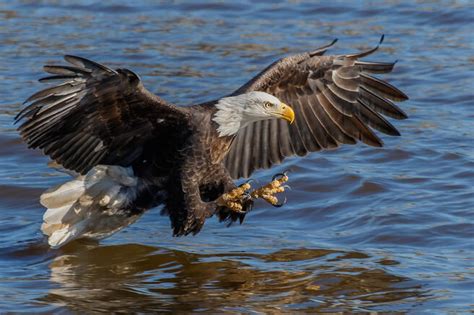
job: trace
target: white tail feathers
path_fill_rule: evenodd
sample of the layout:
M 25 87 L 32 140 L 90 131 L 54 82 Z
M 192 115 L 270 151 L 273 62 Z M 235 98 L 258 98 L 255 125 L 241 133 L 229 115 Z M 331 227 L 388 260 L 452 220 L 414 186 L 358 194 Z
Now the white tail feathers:
M 108 236 L 129 225 L 140 216 L 126 207 L 133 202 L 138 192 L 138 179 L 134 177 L 132 169 L 119 166 L 98 165 L 92 169 L 85 175 L 50 189 L 41 195 L 41 204 L 47 208 L 43 218 L 43 224 L 41 228 L 44 234 L 48 236 L 48 243 L 53 248 L 57 248 L 75 239 L 83 237 L 100 239 Z

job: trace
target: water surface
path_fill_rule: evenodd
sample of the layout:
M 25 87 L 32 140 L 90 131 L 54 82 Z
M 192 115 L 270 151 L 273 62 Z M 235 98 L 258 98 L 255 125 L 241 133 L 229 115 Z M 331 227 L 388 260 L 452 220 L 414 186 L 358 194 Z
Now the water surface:
M 209 2 L 179 1 L 168 2 L 130 1 L 27 1 L 0 2 L 0 262 L 0 312 L 69 312 L 158 311 L 162 312 L 263 313 L 389 311 L 427 313 L 469 312 L 473 299 L 473 247 L 474 115 L 473 98 L 474 60 L 472 31 L 474 8 L 470 1 L 345 1 L 316 4 L 311 1 L 289 1 L 276 4 L 271 1 Z M 394 122 L 403 135 L 397 138 L 383 137 L 386 146 L 380 149 L 359 145 L 288 160 L 283 166 L 254 175 L 262 184 L 276 172 L 291 167 L 289 205 L 276 209 L 260 203 L 241 226 L 227 228 L 212 218 L 197 237 L 172 238 L 168 218 L 159 216 L 159 208 L 149 212 L 136 224 L 102 243 L 78 242 L 59 250 L 49 250 L 39 230 L 43 211 L 37 200 L 42 191 L 68 178 L 47 168 L 47 158 L 25 147 L 11 124 L 24 99 L 40 88 L 41 65 L 59 61 L 64 53 L 83 55 L 115 67 L 127 67 L 139 73 L 147 87 L 172 102 L 185 105 L 220 97 L 236 89 L 277 57 L 312 49 L 339 37 L 334 53 L 354 52 L 375 45 L 383 32 L 387 39 L 372 60 L 399 61 L 394 72 L 384 77 L 407 93 L 411 99 L 401 105 L 411 119 Z

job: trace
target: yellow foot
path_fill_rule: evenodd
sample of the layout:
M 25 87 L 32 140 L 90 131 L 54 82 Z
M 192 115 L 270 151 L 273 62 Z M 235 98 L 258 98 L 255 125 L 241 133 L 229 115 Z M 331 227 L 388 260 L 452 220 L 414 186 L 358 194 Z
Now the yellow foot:
M 279 203 L 278 198 L 274 195 L 285 191 L 285 187 L 284 185 L 288 180 L 287 172 L 275 175 L 270 183 L 259 188 L 250 193 L 251 198 L 261 198 L 263 199 L 272 205 L 276 207 L 280 207 L 286 203 L 286 199 L 281 203 Z
M 247 213 L 243 209 L 243 203 L 249 199 L 248 191 L 249 191 L 251 187 L 249 182 L 247 182 L 234 189 L 229 192 L 222 195 L 217 199 L 217 205 L 225 207 L 235 212 L 242 213 Z

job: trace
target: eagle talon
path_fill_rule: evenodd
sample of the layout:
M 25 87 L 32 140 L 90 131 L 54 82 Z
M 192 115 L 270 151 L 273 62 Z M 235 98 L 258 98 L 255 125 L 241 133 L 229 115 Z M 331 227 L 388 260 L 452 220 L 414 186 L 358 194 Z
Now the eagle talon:
M 272 181 L 274 181 L 278 179 L 279 176 L 281 180 L 282 177 L 283 178 L 288 177 L 288 172 L 289 174 L 290 170 L 286 170 L 282 173 L 278 173 L 276 174 L 272 177 Z
M 247 201 L 252 200 L 252 198 L 251 194 L 247 191 L 242 195 L 242 201 L 245 201 L 243 202 Z
M 249 179 L 243 184 L 250 184 L 256 181 L 253 179 Z
M 276 207 L 280 207 L 284 205 L 287 201 L 286 196 L 283 202 L 279 202 L 277 197 L 274 195 L 284 192 L 286 188 L 291 188 L 287 185 L 282 185 L 288 181 L 288 176 L 286 175 L 287 171 L 286 172 L 277 174 L 272 177 L 272 181 L 266 185 L 263 186 L 255 190 L 250 194 L 252 198 L 260 198 L 271 204 L 272 206 Z
M 248 212 L 243 210 L 237 209 L 231 209 L 234 213 L 241 214 L 245 214 Z
M 276 204 L 273 204 L 273 206 L 278 208 L 281 207 L 287 203 L 287 199 L 286 196 L 285 196 L 283 201 Z
M 251 187 L 250 182 L 253 180 L 249 180 L 228 192 L 221 195 L 217 200 L 217 205 L 223 207 L 227 208 L 237 213 L 242 214 L 246 213 L 248 211 L 242 210 L 247 208 L 246 204 L 253 198 L 249 193 Z
M 278 173 L 274 175 L 273 174 L 272 181 L 278 180 L 276 179 L 279 177 L 281 178 L 287 175 L 284 173 Z

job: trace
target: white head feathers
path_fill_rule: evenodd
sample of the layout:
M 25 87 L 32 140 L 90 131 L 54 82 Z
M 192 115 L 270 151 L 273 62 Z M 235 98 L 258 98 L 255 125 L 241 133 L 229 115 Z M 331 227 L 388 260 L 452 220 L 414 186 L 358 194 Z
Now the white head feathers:
M 283 118 L 277 115 L 281 112 L 281 107 L 285 105 L 277 98 L 265 92 L 256 91 L 220 99 L 216 105 L 217 111 L 212 119 L 214 121 L 219 125 L 218 130 L 220 136 L 229 136 L 234 135 L 242 128 L 253 122 L 261 120 L 276 118 Z

